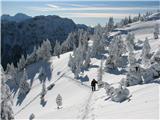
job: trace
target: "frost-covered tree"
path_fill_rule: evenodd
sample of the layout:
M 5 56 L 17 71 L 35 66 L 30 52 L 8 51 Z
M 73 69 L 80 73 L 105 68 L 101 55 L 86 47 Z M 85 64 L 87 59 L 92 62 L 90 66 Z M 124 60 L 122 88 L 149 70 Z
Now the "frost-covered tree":
M 103 61 L 101 60 L 100 66 L 98 70 L 97 81 L 98 79 L 98 87 L 101 88 L 103 87 L 103 81 L 102 83 L 103 74 L 104 70 L 103 72 Z
M 79 74 L 81 71 L 82 67 L 84 67 L 84 62 L 87 56 L 86 53 L 85 48 L 86 50 L 85 46 L 86 47 L 84 43 L 81 41 L 83 39 L 80 39 L 78 48 L 75 48 L 73 52 L 73 55 L 70 55 L 70 59 L 69 60 L 68 65 L 71 69 L 75 76 L 75 78 L 79 78 Z
M 89 49 L 86 54 L 84 65 L 85 68 L 89 68 L 91 61 L 91 53 Z
M 17 62 L 17 67 L 19 71 L 23 69 L 26 65 L 26 60 L 24 56 L 25 55 L 22 55 L 18 63 Z
M 6 80 L 6 77 L 4 73 L 4 71 L 1 65 L 0 67 L 1 81 L 1 119 L 4 120 L 13 120 L 14 118 L 14 114 L 12 108 L 13 103 L 13 99 L 11 94 L 10 89 L 6 83 L 5 84 Z
M 136 62 L 135 54 L 133 52 L 129 52 L 128 59 L 130 65 L 132 65 L 136 64 L 137 60 Z
M 121 37 L 114 37 L 110 44 L 109 49 L 109 55 L 105 63 L 105 67 L 106 71 L 113 69 L 117 69 L 115 68 L 120 67 L 123 65 L 123 59 L 122 55 L 126 52 L 126 47 Z
M 126 41 L 125 41 L 127 48 L 128 53 L 129 52 L 133 52 L 134 50 L 135 45 L 134 41 L 135 37 L 134 34 L 129 33 L 126 38 Z
M 158 38 L 159 32 L 159 26 L 160 25 L 156 24 L 154 30 L 154 39 L 158 39 L 159 37 Z
M 37 51 L 36 46 L 35 45 L 33 51 L 30 55 L 27 55 L 27 57 L 26 61 L 27 65 L 29 65 L 35 62 L 36 62 L 37 58 L 36 50 Z
M 30 86 L 27 80 L 28 80 L 28 75 L 25 68 L 24 69 L 23 74 L 21 80 L 20 78 L 19 92 L 19 96 L 20 94 L 24 95 L 28 93 L 30 89 Z
M 127 86 L 131 86 L 139 84 L 141 84 L 143 80 L 142 79 L 142 74 L 143 70 L 142 69 L 138 63 L 137 63 L 133 65 L 131 65 L 129 66 L 129 70 L 126 76 L 126 83 L 125 81 L 126 85 Z
M 16 85 L 19 86 L 17 79 L 17 76 L 18 72 L 16 68 L 13 63 L 9 64 L 8 63 L 7 67 L 6 71 L 5 71 L 7 75 L 8 75 L 11 82 Z
M 104 51 L 105 47 L 105 42 L 106 38 L 105 40 L 105 34 L 103 28 L 99 25 L 98 24 L 95 28 L 93 37 L 92 40 L 93 38 L 92 52 L 92 57 L 95 57 L 99 55 Z
M 57 107 L 58 110 L 61 105 L 62 107 L 62 98 L 60 94 L 59 93 L 56 99 Z
M 143 48 L 142 51 L 142 62 L 144 66 L 145 66 L 149 65 L 151 54 L 150 56 L 150 52 L 151 48 L 150 45 L 148 41 L 148 38 L 146 38 L 144 42 Z
M 151 59 L 151 63 L 156 63 L 160 64 L 160 48 L 159 48 L 152 57 Z
M 113 17 L 110 17 L 108 23 L 108 31 L 112 31 L 114 28 L 114 22 Z
M 51 53 L 52 49 L 50 41 L 47 39 L 48 40 L 44 41 L 43 42 L 39 48 L 37 50 L 37 59 L 40 59 L 47 60 L 51 57 Z
M 59 59 L 60 57 L 61 51 L 61 47 L 59 42 L 57 40 L 56 43 L 54 47 L 54 55 L 58 57 Z

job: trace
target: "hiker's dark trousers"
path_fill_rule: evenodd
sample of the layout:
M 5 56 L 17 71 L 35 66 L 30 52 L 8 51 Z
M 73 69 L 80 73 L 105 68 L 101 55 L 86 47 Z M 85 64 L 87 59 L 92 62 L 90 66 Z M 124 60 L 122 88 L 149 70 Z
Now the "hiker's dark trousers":
M 92 91 L 95 91 L 95 86 L 92 86 Z

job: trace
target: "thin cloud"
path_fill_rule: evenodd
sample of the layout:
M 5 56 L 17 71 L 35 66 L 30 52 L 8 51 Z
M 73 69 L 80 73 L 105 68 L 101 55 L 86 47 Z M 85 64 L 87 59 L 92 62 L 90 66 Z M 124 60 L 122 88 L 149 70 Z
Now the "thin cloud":
M 133 16 L 131 17 L 138 15 L 136 14 L 129 14 L 125 13 L 127 14 L 123 14 L 109 13 L 67 13 L 62 17 L 70 17 L 85 18 L 106 18 L 111 17 L 118 18 L 122 18 L 130 16 Z
M 52 4 L 46 4 L 47 7 L 30 7 L 31 10 L 42 11 L 84 11 L 89 10 L 87 11 L 98 10 L 96 11 L 100 10 L 98 11 L 103 10 L 122 10 L 120 11 L 124 10 L 122 11 L 133 10 L 153 10 L 157 8 L 153 7 L 149 7 L 151 8 L 145 7 L 110 7 L 94 6 L 87 6 L 75 4 L 69 4 L 70 6 L 66 8 L 64 4 L 64 6 L 59 6 Z M 73 7 L 74 5 L 74 9 Z
M 46 4 L 47 6 L 51 8 L 58 9 L 61 7 L 53 4 Z

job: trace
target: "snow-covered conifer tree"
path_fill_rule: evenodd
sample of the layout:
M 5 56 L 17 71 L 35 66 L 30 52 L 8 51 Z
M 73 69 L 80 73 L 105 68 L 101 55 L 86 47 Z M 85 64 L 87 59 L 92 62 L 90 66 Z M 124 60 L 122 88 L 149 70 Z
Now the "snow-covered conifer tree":
M 104 51 L 105 47 L 105 36 L 104 29 L 99 25 L 98 24 L 95 28 L 93 37 L 92 40 L 93 38 L 92 52 L 92 57 L 97 57 L 95 56 L 99 55 Z
M 129 33 L 126 38 L 126 42 L 125 40 L 128 52 L 133 52 L 134 50 L 135 45 L 134 40 L 135 39 L 134 34 L 131 34 Z
M 10 89 L 6 83 L 5 84 L 6 80 L 6 79 L 3 68 L 2 67 L 1 65 L 0 67 L 1 85 L 1 119 L 4 120 L 10 120 L 14 119 L 14 114 L 12 109 L 13 101 L 12 101 L 13 99 L 11 94 Z
M 60 94 L 59 93 L 56 99 L 57 107 L 58 110 L 61 105 L 62 107 L 62 98 Z
M 25 67 L 26 63 L 26 61 L 24 55 L 22 55 L 18 63 L 17 64 L 18 69 L 19 71 L 23 69 Z
M 39 48 L 37 50 L 37 59 L 40 59 L 47 60 L 51 57 L 51 53 L 52 49 L 50 41 L 47 39 L 48 40 L 44 41 L 43 42 Z
M 56 43 L 54 47 L 54 55 L 58 57 L 59 59 L 61 52 L 61 47 L 59 42 L 57 40 Z
M 114 28 L 114 22 L 113 17 L 110 17 L 108 23 L 108 31 L 112 31 Z
M 103 76 L 103 61 L 101 60 L 100 66 L 98 70 L 97 81 L 98 79 L 98 88 L 102 88 L 103 86 L 102 78 Z
M 133 52 L 129 52 L 128 60 L 130 65 L 132 65 L 136 64 L 137 60 L 136 62 L 135 54 Z
M 37 58 L 36 52 L 37 50 L 35 45 L 33 51 L 30 55 L 27 55 L 27 60 L 26 58 L 27 65 L 31 64 L 35 62 L 36 62 Z
M 28 93 L 30 89 L 30 86 L 27 80 L 28 80 L 28 77 L 25 67 L 23 73 L 21 80 L 20 78 L 19 92 L 19 96 L 20 94 L 24 95 Z
M 159 26 L 160 25 L 156 24 L 154 30 L 154 39 L 158 39 L 159 37 L 158 38 L 159 32 Z
M 144 66 L 149 65 L 150 59 L 150 50 L 151 48 L 148 41 L 148 38 L 146 38 L 144 42 L 143 48 L 142 51 L 142 62 Z
M 109 55 L 106 61 L 105 66 L 106 71 L 113 69 L 117 69 L 115 68 L 120 67 L 123 65 L 123 59 L 122 55 L 126 52 L 126 47 L 121 37 L 114 37 L 109 47 Z
M 12 82 L 14 84 L 19 86 L 17 79 L 17 73 L 18 75 L 17 70 L 16 68 L 15 68 L 13 63 L 10 64 L 12 65 L 8 65 L 6 72 L 6 73 L 9 77 L 9 78 Z
M 91 59 L 91 53 L 89 49 L 86 54 L 84 65 L 85 68 L 88 68 L 90 65 L 91 61 L 90 57 Z
M 133 65 L 131 65 L 129 66 L 129 70 L 126 76 L 126 86 L 131 86 L 139 84 L 143 83 L 142 82 L 142 77 L 143 71 L 139 64 L 137 63 Z

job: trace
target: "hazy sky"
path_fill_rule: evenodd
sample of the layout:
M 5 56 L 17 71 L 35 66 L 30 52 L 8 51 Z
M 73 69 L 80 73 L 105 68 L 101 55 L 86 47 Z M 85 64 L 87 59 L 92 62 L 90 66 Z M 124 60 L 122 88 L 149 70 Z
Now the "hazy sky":
M 152 11 L 158 9 L 159 5 L 159 1 L 148 0 L 146 1 L 139 0 L 135 1 L 131 0 L 132 1 L 122 0 L 108 0 L 110 1 L 104 0 L 65 0 L 61 1 L 55 0 L 8 0 L 2 0 L 2 13 L 0 14 L 7 14 L 14 15 L 17 13 L 24 13 L 31 16 L 44 15 L 56 15 L 73 19 L 73 21 L 77 23 L 81 23 L 89 25 L 95 25 L 99 23 L 103 25 L 105 24 L 110 16 L 113 16 L 115 20 L 119 20 L 120 19 L 130 15 L 133 16 L 137 15 L 139 13 L 143 13 L 146 11 Z

